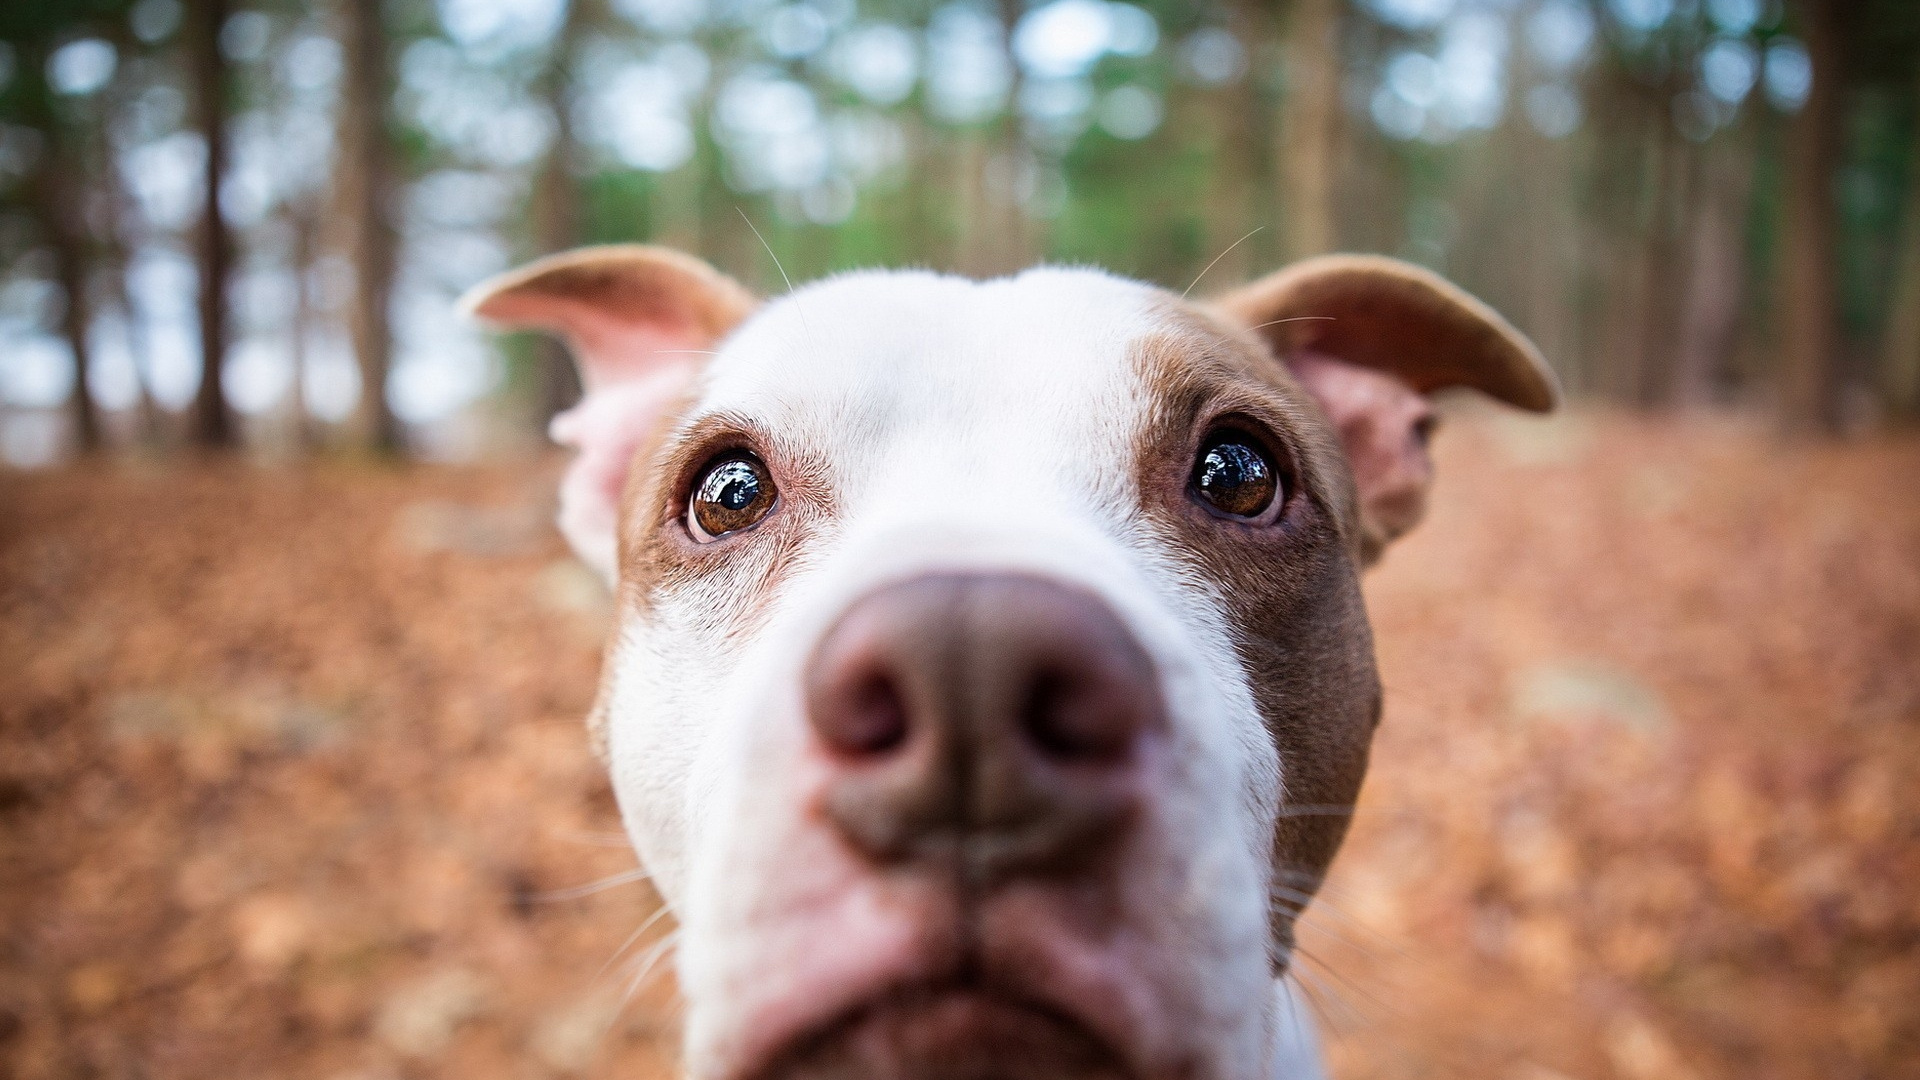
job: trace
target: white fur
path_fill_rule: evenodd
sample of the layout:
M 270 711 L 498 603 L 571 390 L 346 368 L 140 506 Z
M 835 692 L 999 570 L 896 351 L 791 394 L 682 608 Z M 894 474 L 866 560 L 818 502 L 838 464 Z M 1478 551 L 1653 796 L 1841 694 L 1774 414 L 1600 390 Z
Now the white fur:
M 752 1026 L 793 1005 L 794 990 L 767 971 L 811 972 L 823 993 L 870 978 L 913 949 L 915 929 L 897 913 L 924 900 L 911 886 L 866 875 L 799 812 L 823 780 L 823 765 L 809 748 L 800 701 L 800 669 L 818 636 L 846 604 L 882 583 L 933 570 L 986 568 L 1035 572 L 1084 586 L 1111 604 L 1157 662 L 1175 727 L 1148 829 L 1154 860 L 1125 907 L 1175 928 L 1180 948 L 1143 940 L 1127 958 L 1175 986 L 1146 986 L 1143 1001 L 1183 995 L 1175 1022 L 1142 1012 L 1142 1040 L 1167 1046 L 1204 1039 L 1204 1080 L 1318 1075 L 1311 1030 L 1292 994 L 1272 987 L 1268 966 L 1267 853 L 1284 773 L 1231 648 L 1224 605 L 1138 514 L 1132 450 L 1150 405 L 1130 350 L 1165 310 L 1155 290 L 1092 271 L 1045 269 L 986 284 L 922 273 L 856 274 L 825 281 L 769 305 L 740 328 L 698 378 L 696 403 L 684 424 L 719 411 L 753 419 L 788 452 L 820 464 L 836 504 L 807 537 L 803 561 L 783 569 L 768 606 L 750 615 L 740 601 L 771 567 L 748 538 L 724 569 L 625 615 L 610 663 L 606 714 L 613 780 L 628 829 L 646 866 L 683 925 L 678 969 L 688 1003 L 687 1060 L 695 1078 L 722 1074 L 755 1048 Z M 590 555 L 605 559 L 612 536 L 583 539 Z

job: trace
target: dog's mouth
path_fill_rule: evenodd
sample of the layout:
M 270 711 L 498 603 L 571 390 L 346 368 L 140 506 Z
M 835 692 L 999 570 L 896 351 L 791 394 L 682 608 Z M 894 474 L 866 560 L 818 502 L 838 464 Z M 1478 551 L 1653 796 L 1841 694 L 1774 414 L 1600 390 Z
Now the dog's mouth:
M 1114 1047 L 1076 1017 L 1053 1006 L 998 989 L 958 981 L 939 984 L 896 988 L 858 1004 L 794 1039 L 776 1053 L 768 1067 L 755 1072 L 755 1080 L 1133 1080 L 1134 1074 Z

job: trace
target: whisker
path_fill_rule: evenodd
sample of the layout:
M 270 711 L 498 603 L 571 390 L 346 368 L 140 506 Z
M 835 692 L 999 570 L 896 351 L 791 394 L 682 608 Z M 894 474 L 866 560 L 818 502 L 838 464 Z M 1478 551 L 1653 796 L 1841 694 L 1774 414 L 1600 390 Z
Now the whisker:
M 1357 806 L 1336 804 L 1303 804 L 1296 806 L 1283 807 L 1275 814 L 1279 818 L 1307 817 L 1316 816 L 1353 816 L 1359 811 Z
M 1298 915 L 1307 911 L 1317 898 L 1313 894 L 1294 889 L 1283 885 L 1274 884 L 1269 887 L 1269 899 L 1276 904 L 1284 903 L 1291 913 Z
M 552 834 L 556 839 L 588 846 L 631 849 L 631 841 L 626 834 L 618 832 L 557 831 Z
M 1470 1061 L 1454 1047 L 1417 1046 L 1408 1036 L 1407 1012 L 1366 991 L 1311 954 L 1302 954 L 1320 970 L 1312 981 L 1323 997 L 1344 1007 L 1344 1025 L 1336 1026 L 1335 1018 L 1327 1014 L 1330 1031 L 1343 1040 L 1362 1034 L 1372 1049 L 1391 1048 L 1409 1059 L 1422 1061 L 1431 1075 L 1438 1077 L 1485 1077 L 1484 1064 Z M 1299 975 L 1304 989 L 1311 973 L 1297 966 L 1289 970 L 1289 976 Z M 1324 977 L 1336 980 L 1347 993 L 1336 992 Z M 1357 1006 L 1347 994 L 1357 995 L 1364 1000 Z
M 535 902 L 554 902 L 575 899 L 624 885 L 646 880 L 651 875 L 643 868 L 635 868 L 592 882 L 577 886 L 535 894 L 529 898 Z
M 787 287 L 787 293 L 790 297 L 796 290 L 781 261 L 768 242 L 751 220 L 742 207 L 736 205 L 736 210 L 762 245 L 774 263 Z M 807 336 L 817 343 L 818 339 L 813 331 L 803 309 L 796 302 L 795 307 Z
M 1363 925 L 1358 919 L 1339 909 L 1337 905 L 1323 897 L 1275 883 L 1270 888 L 1270 898 L 1276 901 L 1287 901 L 1296 913 L 1306 912 L 1310 906 L 1317 910 L 1324 910 L 1337 915 L 1356 927 Z
M 616 1019 L 632 1006 L 635 998 L 645 986 L 661 959 L 678 944 L 680 931 L 676 929 L 657 942 L 639 959 L 637 972 L 627 985 L 615 1006 L 614 1013 Z M 684 997 L 677 992 L 668 1004 L 668 1010 L 675 1020 L 684 1019 Z M 609 1032 L 614 1025 L 609 1023 Z
M 1302 1007 L 1301 994 L 1296 993 L 1290 988 L 1286 994 L 1288 1018 L 1298 1026 L 1304 1027 L 1310 1025 L 1311 1017 L 1303 1018 L 1298 1015 Z M 1283 984 L 1290 981 L 1304 993 L 1304 989 L 1293 976 L 1293 972 L 1289 971 L 1280 980 Z M 1306 1006 L 1310 1011 L 1313 1007 L 1309 1001 Z
M 1336 317 L 1324 316 L 1296 316 L 1271 321 L 1251 327 L 1249 331 L 1257 331 L 1264 328 L 1283 324 L 1301 321 L 1337 321 Z
M 1230 245 L 1211 261 L 1193 280 L 1182 294 L 1180 298 L 1185 299 L 1204 276 L 1223 258 L 1242 243 L 1263 229 L 1264 225 L 1256 227 Z
M 1372 1044 L 1376 1039 L 1381 1025 L 1369 1011 L 1366 1003 L 1356 1003 L 1345 989 L 1334 980 L 1320 976 L 1319 983 L 1323 997 L 1328 1003 L 1330 1025 L 1340 1039 L 1350 1042 L 1357 1040 Z
M 1273 879 L 1292 883 L 1309 892 L 1321 901 L 1345 903 L 1353 898 L 1353 894 L 1338 883 L 1327 879 L 1323 873 L 1289 868 L 1284 865 L 1276 865 L 1272 870 Z
M 1348 992 L 1365 1000 L 1366 1004 L 1379 1011 L 1390 1013 L 1395 1012 L 1383 1002 L 1360 986 L 1350 978 L 1344 975 L 1336 968 L 1296 943 L 1294 950 L 1295 954 L 1307 960 Z
M 653 354 L 660 355 L 685 354 L 696 355 L 719 356 L 719 352 L 713 350 L 691 349 L 664 349 L 660 350 L 653 350 Z
M 1341 987 L 1334 985 L 1325 966 L 1295 947 L 1296 960 L 1312 960 L 1317 970 L 1310 970 L 1297 961 L 1289 966 L 1289 976 L 1297 979 L 1315 1012 L 1333 1036 L 1343 1040 L 1352 1036 L 1364 1025 L 1358 1009 L 1344 995 Z
M 777 255 L 746 213 L 742 207 L 736 206 L 736 210 L 767 252 L 784 280 L 790 295 L 794 290 L 794 286 Z
M 1338 884 L 1328 879 L 1324 870 L 1279 862 L 1271 867 L 1270 873 L 1273 880 L 1292 884 L 1322 900 L 1330 897 L 1336 900 L 1350 899 L 1353 895 Z
M 1367 940 L 1358 940 L 1325 923 L 1317 922 L 1315 926 L 1328 933 L 1345 946 L 1363 954 L 1371 955 L 1382 949 L 1401 960 L 1413 960 L 1412 955 L 1396 940 L 1374 928 L 1358 916 L 1346 911 L 1330 886 L 1322 882 L 1308 882 L 1316 891 L 1297 889 L 1275 882 L 1269 885 L 1269 902 L 1283 905 L 1295 918 L 1311 913 L 1324 912 Z
M 1318 890 L 1323 883 L 1324 875 L 1318 872 L 1288 867 L 1284 865 L 1276 865 L 1272 872 L 1276 879 L 1294 882 L 1310 890 Z
M 1421 812 L 1418 808 L 1407 806 L 1343 804 L 1300 804 L 1291 806 L 1283 806 L 1276 811 L 1276 818 L 1319 816 L 1341 816 L 1358 817 L 1364 813 L 1371 819 L 1383 816 L 1405 818 L 1417 817 Z
M 626 1012 L 634 1004 L 634 1000 L 664 968 L 660 963 L 679 946 L 681 931 L 677 928 L 650 947 L 646 953 L 636 959 L 634 976 L 628 980 L 615 1009 L 616 1016 Z M 684 995 L 676 987 L 671 997 L 665 1004 L 665 1018 L 671 1026 L 676 1026 L 685 1020 L 686 1004 Z
M 1270 897 L 1288 900 L 1297 905 L 1296 910 L 1303 911 L 1316 902 L 1332 911 L 1334 905 L 1316 894 L 1275 883 L 1270 886 Z
M 1350 1006 L 1339 998 L 1318 976 L 1292 964 L 1286 977 L 1294 980 L 1300 989 L 1310 1009 L 1334 1037 L 1344 1039 L 1347 1034 L 1343 1017 L 1336 1016 L 1331 1003 L 1338 1002 L 1349 1015 L 1352 1011 Z
M 1329 906 L 1321 905 L 1310 908 L 1306 903 L 1289 899 L 1284 896 L 1271 896 L 1270 903 L 1284 912 L 1300 925 L 1307 925 L 1305 921 L 1323 910 L 1341 916 L 1344 922 L 1358 929 L 1367 929 L 1350 917 L 1336 911 Z M 1340 930 L 1317 921 L 1313 924 L 1317 932 L 1325 933 L 1337 944 L 1363 955 L 1371 955 L 1371 946 L 1346 935 Z
M 1323 988 L 1309 978 L 1310 973 L 1306 972 L 1297 965 L 1290 964 L 1286 973 L 1282 978 L 1293 982 L 1304 996 L 1309 1007 L 1319 1018 L 1326 1019 L 1326 1008 L 1321 999 Z
M 653 975 L 666 969 L 659 967 L 661 960 L 678 945 L 681 932 L 677 929 L 651 947 L 636 966 L 638 970 L 629 982 L 628 987 L 622 998 L 621 1005 L 623 1009 L 644 989 Z
M 1310 907 L 1305 901 L 1292 899 L 1287 891 L 1270 897 L 1270 902 L 1296 920 L 1297 924 L 1329 937 L 1333 943 L 1364 958 L 1377 957 L 1384 952 L 1405 960 L 1413 959 L 1400 945 L 1322 898 Z M 1338 921 L 1338 926 L 1314 917 L 1323 913 Z
M 1434 1076 L 1480 1077 L 1485 1074 L 1446 1050 L 1436 1056 L 1432 1047 L 1414 1048 L 1398 1024 L 1381 1022 L 1353 1003 L 1335 987 L 1329 985 L 1323 976 L 1339 976 L 1312 954 L 1302 953 L 1303 958 L 1312 961 L 1320 970 L 1319 974 L 1299 965 L 1292 965 L 1284 978 L 1295 980 L 1315 1015 L 1324 1022 L 1326 1033 L 1343 1042 L 1364 1034 L 1369 1047 L 1391 1046 L 1427 1063 L 1441 1066 Z M 1403 1011 L 1382 1004 L 1375 996 L 1356 989 L 1372 1007 L 1384 1010 L 1388 1021 L 1404 1017 Z
M 606 973 L 607 969 L 614 965 L 627 950 L 649 929 L 668 913 L 668 907 L 663 903 L 651 916 L 646 919 L 624 940 L 601 966 L 594 978 L 598 978 Z

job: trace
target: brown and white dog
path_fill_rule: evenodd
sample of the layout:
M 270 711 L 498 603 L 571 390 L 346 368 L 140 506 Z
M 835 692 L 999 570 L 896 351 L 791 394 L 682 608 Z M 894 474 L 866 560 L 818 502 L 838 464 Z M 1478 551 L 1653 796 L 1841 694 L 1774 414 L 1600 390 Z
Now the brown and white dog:
M 1311 259 L 1206 304 L 1092 270 L 1044 268 L 984 283 L 923 272 L 847 273 L 763 303 L 700 260 L 655 247 L 605 247 L 558 255 L 479 286 L 464 303 L 483 320 L 559 332 L 578 356 L 587 396 L 552 429 L 580 452 L 562 483 L 561 529 L 615 590 L 618 615 L 591 724 L 639 857 L 679 921 L 686 1066 L 696 1080 L 1073 1078 L 1247 1080 L 1320 1075 L 1312 1030 L 1286 983 L 1294 920 L 1340 845 L 1382 704 L 1359 573 L 1422 515 L 1430 477 L 1428 392 L 1462 385 L 1532 411 L 1553 407 L 1555 383 L 1531 343 L 1488 307 L 1422 269 L 1379 257 Z

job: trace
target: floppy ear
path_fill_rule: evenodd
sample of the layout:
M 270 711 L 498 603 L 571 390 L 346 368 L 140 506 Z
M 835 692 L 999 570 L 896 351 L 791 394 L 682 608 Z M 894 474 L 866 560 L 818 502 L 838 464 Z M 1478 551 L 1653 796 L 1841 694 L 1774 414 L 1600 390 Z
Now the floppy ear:
M 459 300 L 462 310 L 503 329 L 538 328 L 564 338 L 578 364 L 585 393 L 579 405 L 554 418 L 549 433 L 555 441 L 579 450 L 561 482 L 559 526 L 579 556 L 613 585 L 617 575 L 617 529 L 620 500 L 635 452 L 699 369 L 708 351 L 752 311 L 757 302 L 742 286 L 700 260 L 669 249 L 640 245 L 586 247 L 546 258 L 480 283 Z
M 1519 408 L 1549 412 L 1559 400 L 1556 380 L 1533 344 L 1494 310 L 1432 272 L 1402 261 L 1378 256 L 1334 255 L 1304 260 L 1215 300 L 1214 308 L 1265 341 L 1321 406 L 1339 433 L 1358 490 L 1364 560 L 1372 562 L 1387 543 L 1412 528 L 1423 517 L 1432 468 L 1426 445 L 1434 415 L 1425 395 L 1447 387 L 1471 387 Z

